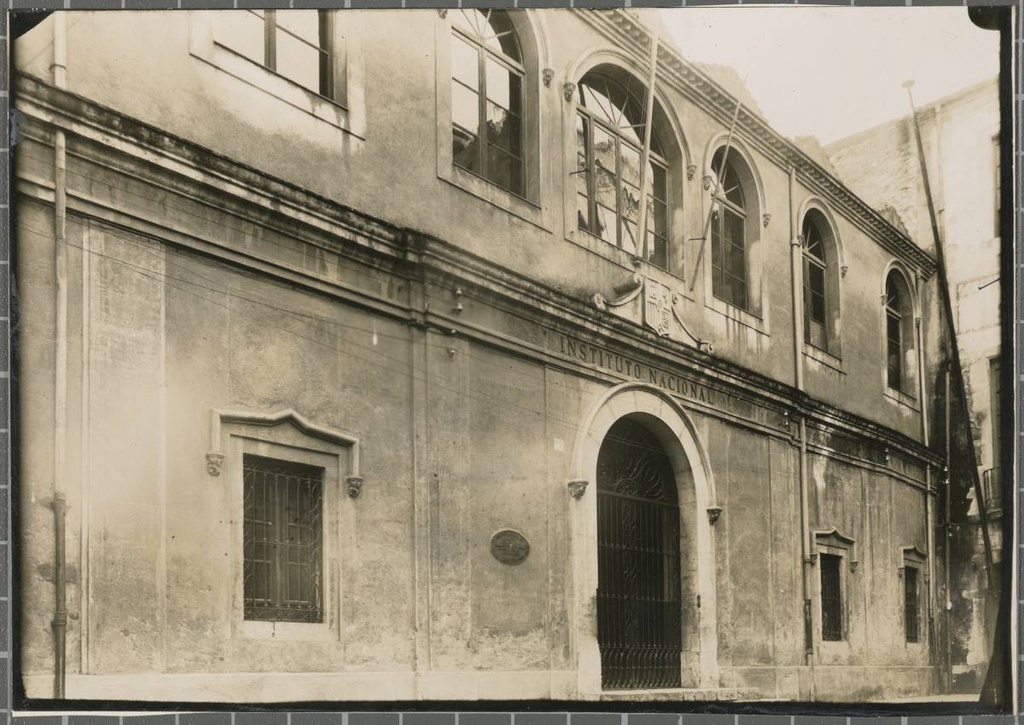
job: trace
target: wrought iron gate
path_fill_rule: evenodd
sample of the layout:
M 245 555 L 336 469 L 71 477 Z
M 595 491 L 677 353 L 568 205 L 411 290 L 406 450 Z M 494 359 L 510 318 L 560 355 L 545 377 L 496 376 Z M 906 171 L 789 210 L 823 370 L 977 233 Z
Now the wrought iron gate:
M 624 418 L 611 427 L 598 455 L 597 498 L 598 520 L 598 636 L 604 689 L 668 688 L 680 686 L 681 616 L 679 524 L 678 500 L 671 461 L 655 436 L 641 424 Z

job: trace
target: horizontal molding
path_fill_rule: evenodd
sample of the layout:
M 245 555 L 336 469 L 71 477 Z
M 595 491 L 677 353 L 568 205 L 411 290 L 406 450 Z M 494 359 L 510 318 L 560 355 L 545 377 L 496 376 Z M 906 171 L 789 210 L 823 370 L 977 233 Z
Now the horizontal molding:
M 433 237 L 393 226 L 298 188 L 117 113 L 23 76 L 19 81 L 19 106 L 27 116 L 22 143 L 47 143 L 47 128 L 57 126 L 69 130 L 69 156 L 102 166 L 205 207 L 270 228 L 299 242 L 320 246 L 345 259 L 376 266 L 415 285 L 464 290 L 465 300 L 476 299 L 496 310 L 544 327 L 549 333 L 569 335 L 669 373 L 694 380 L 768 410 L 813 418 L 841 433 L 903 451 L 925 464 L 936 461 L 936 455 L 912 438 L 809 397 L 792 386 L 723 359 L 660 336 L 628 320 L 598 311 L 593 305 Z M 97 198 L 86 198 L 81 190 L 69 189 L 71 211 L 229 263 L 233 267 L 249 270 L 428 329 L 454 330 L 457 335 L 599 380 L 617 379 L 545 350 L 534 349 L 500 331 L 471 326 L 467 320 L 413 307 L 414 294 L 399 302 L 289 265 L 268 254 L 230 247 L 216 239 L 201 239 Z M 52 181 L 27 177 L 23 163 L 18 192 L 52 204 Z M 737 419 L 730 421 L 766 430 L 762 421 Z M 721 411 L 706 411 L 727 418 Z M 701 406 L 683 398 L 686 405 Z

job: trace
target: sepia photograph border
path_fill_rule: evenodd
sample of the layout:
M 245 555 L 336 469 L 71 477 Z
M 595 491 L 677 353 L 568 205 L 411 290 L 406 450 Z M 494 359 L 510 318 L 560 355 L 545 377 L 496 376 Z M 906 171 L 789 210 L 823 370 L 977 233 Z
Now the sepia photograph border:
M 1020 673 L 1024 643 L 1019 625 L 1024 608 L 1020 585 L 1023 572 L 1019 555 L 1024 543 L 1019 526 L 1022 472 L 1024 363 L 1024 248 L 1019 237 L 1022 219 L 1021 132 L 1020 120 L 1024 104 L 1020 78 L 1024 75 L 1024 0 L 977 3 L 976 11 L 1004 24 L 1000 54 L 1001 158 L 1014 183 L 1002 186 L 1002 213 L 1002 359 L 1012 375 L 1004 372 L 1002 380 L 1013 384 L 1004 398 L 1013 414 L 1002 417 L 1002 440 L 1007 442 L 1004 462 L 1012 456 L 1013 486 L 1004 489 L 1004 509 L 1014 512 L 1004 538 L 1011 543 L 1001 565 L 1005 582 L 1002 604 L 1012 616 L 999 620 L 1007 626 L 1007 671 L 1003 674 L 1013 701 L 995 710 L 973 703 L 934 702 L 879 706 L 853 703 L 759 702 L 493 701 L 309 702 L 243 706 L 219 703 L 47 700 L 26 698 L 19 679 L 18 514 L 19 433 L 17 424 L 20 401 L 17 368 L 19 351 L 18 280 L 14 274 L 12 206 L 15 177 L 10 161 L 20 134 L 10 94 L 14 69 L 8 61 L 0 78 L 7 152 L 0 158 L 6 183 L 0 191 L 0 265 L 0 366 L 0 551 L 0 725 L 120 725 L 128 720 L 163 725 L 743 725 L 838 725 L 843 724 L 912 725 L 935 722 L 955 725 L 1018 723 L 1024 688 Z M 15 29 L 38 20 L 52 10 L 218 9 L 246 6 L 236 0 L 4 0 L 0 34 L 5 38 L 9 62 Z M 317 3 L 313 0 L 268 0 L 252 6 L 359 8 L 434 7 L 558 7 L 554 0 L 427 0 L 349 0 Z M 706 7 L 718 3 L 614 0 L 568 1 L 563 7 L 589 8 Z M 962 5 L 958 2 L 900 2 L 853 0 L 840 4 L 860 7 Z M 526 556 L 512 550 L 521 544 L 511 531 L 504 551 L 507 556 Z

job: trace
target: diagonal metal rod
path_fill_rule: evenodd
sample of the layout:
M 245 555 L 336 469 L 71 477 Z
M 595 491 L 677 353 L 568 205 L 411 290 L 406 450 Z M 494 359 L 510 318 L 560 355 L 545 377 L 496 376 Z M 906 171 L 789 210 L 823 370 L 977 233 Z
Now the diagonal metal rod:
M 657 55 L 660 38 L 660 25 L 657 21 L 652 25 L 652 33 L 649 66 L 649 81 L 646 89 L 645 120 L 642 156 L 639 172 L 641 176 L 641 182 L 639 206 L 639 216 L 637 249 L 648 261 L 653 251 L 647 248 L 647 213 L 649 186 L 647 171 L 649 165 L 653 122 L 654 93 L 657 65 Z
M 713 182 L 711 193 L 712 200 L 706 217 L 701 238 L 701 243 L 695 263 L 688 291 L 693 292 L 697 277 L 697 272 L 702 262 L 714 208 L 715 201 L 724 171 L 734 133 L 742 104 L 738 101 L 727 138 L 722 160 L 719 166 L 717 178 Z

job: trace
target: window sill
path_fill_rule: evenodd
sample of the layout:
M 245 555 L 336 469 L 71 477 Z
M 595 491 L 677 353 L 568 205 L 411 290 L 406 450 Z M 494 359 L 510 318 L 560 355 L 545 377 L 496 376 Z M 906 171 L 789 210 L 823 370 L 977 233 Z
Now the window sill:
M 309 641 L 331 641 L 335 639 L 327 623 L 272 622 L 266 621 L 244 620 L 240 630 L 242 638 L 256 640 Z
M 914 411 L 918 410 L 917 402 L 916 398 L 903 392 L 887 386 L 884 392 L 886 398 L 898 404 L 909 408 Z
M 712 293 L 706 293 L 705 307 L 724 316 L 728 319 L 747 327 L 758 333 L 768 336 L 769 332 L 767 320 L 739 307 L 733 305 L 717 297 Z
M 803 348 L 803 355 L 841 374 L 846 374 L 841 359 L 804 341 Z
M 283 102 L 332 126 L 362 138 L 362 129 L 353 129 L 352 115 L 348 109 L 338 103 L 319 94 L 216 42 L 212 36 L 212 29 L 200 20 L 193 19 L 190 31 L 190 53 L 221 71 Z
M 547 231 L 552 231 L 544 222 L 542 207 L 462 168 L 456 166 L 452 163 L 447 163 L 443 158 L 439 160 L 438 177 L 455 187 L 516 217 Z

